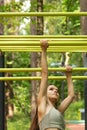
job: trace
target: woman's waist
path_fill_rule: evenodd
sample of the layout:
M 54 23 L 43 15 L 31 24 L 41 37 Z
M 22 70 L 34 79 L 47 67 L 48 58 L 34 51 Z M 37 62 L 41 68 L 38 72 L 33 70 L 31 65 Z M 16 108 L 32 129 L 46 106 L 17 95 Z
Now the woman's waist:
M 46 128 L 48 129 L 44 129 L 47 130 L 61 130 L 58 128 Z

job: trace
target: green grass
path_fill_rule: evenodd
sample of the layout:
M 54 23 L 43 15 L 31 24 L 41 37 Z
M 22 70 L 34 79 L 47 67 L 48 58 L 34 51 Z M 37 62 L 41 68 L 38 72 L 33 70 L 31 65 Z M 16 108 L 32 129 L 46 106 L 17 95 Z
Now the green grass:
M 29 128 L 30 120 L 28 116 L 26 116 L 22 113 L 16 113 L 12 119 L 8 119 L 7 124 L 8 130 L 29 130 Z

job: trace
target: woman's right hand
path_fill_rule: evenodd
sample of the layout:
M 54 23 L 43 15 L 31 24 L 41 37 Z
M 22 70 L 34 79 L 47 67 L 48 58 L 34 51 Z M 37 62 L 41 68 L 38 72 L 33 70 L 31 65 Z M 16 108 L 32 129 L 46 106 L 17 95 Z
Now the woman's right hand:
M 72 67 L 70 66 L 66 66 L 66 71 L 65 72 L 66 76 L 70 76 L 72 73 Z
M 49 41 L 45 39 L 40 41 L 42 50 L 47 50 L 48 46 L 49 46 L 48 42 Z

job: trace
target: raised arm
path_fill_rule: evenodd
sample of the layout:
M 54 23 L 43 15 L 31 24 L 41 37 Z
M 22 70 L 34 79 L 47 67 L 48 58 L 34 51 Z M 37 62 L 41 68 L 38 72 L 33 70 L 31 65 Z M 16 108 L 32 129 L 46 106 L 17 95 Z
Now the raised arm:
M 74 89 L 72 79 L 72 73 L 71 75 L 72 68 L 69 66 L 67 66 L 66 69 L 66 75 L 68 87 L 68 96 L 63 100 L 58 108 L 58 110 L 62 113 L 65 111 L 73 100 L 74 98 Z
M 48 45 L 48 41 L 46 40 L 41 40 L 41 47 L 42 51 L 41 56 L 41 66 L 42 70 L 41 74 L 42 72 L 41 77 L 41 81 L 40 88 L 38 96 L 38 98 L 39 104 L 41 102 L 43 98 L 46 98 L 47 91 L 48 81 L 48 71 L 47 58 L 47 54 L 46 56 Z

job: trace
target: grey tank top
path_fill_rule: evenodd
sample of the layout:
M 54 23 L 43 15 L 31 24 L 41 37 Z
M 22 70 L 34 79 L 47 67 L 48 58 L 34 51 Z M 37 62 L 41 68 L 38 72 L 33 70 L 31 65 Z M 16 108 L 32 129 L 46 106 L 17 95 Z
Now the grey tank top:
M 63 117 L 63 115 L 57 110 L 53 107 L 53 109 L 52 107 L 48 114 L 43 117 L 39 124 L 39 126 L 40 130 L 46 130 L 48 128 L 57 128 L 61 130 L 65 130 L 65 123 Z

